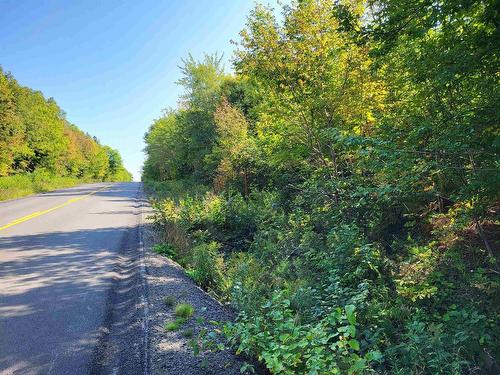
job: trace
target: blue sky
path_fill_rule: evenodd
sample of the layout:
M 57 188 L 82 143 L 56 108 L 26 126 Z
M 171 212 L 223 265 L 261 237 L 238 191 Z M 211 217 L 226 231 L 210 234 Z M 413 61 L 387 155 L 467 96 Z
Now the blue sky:
M 101 1 L 78 0 L 0 0 L 0 63 L 5 71 L 10 71 L 21 84 L 43 92 L 46 97 L 52 97 L 67 114 L 68 120 L 121 152 L 126 166 L 134 175 L 135 179 L 140 179 L 140 170 L 143 160 L 143 135 L 154 118 L 160 117 L 162 109 L 176 106 L 181 89 L 174 83 L 180 76 L 178 66 L 189 53 L 200 59 L 204 53 L 220 52 L 224 54 L 228 71 L 233 48 L 230 40 L 239 40 L 238 33 L 243 27 L 249 12 L 255 5 L 251 0 L 112 0 Z M 275 6 L 276 0 L 262 2 Z

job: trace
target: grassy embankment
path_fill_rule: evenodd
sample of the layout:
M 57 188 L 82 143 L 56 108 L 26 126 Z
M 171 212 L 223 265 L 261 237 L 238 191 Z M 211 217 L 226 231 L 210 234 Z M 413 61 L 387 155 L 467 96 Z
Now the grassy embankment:
M 36 193 L 45 192 L 61 188 L 71 187 L 81 183 L 87 182 L 74 177 L 61 177 L 53 176 L 49 179 L 40 179 L 32 174 L 22 174 L 24 175 L 19 175 L 0 177 L 0 201 L 19 198 L 25 196 Z
M 86 183 L 101 182 L 101 181 L 88 178 L 79 178 L 71 176 L 59 176 L 43 172 L 35 172 L 8 176 L 0 177 L 0 201 L 19 198 L 25 196 L 38 193 L 46 192 L 58 189 L 70 187 Z M 120 181 L 115 177 L 111 181 Z

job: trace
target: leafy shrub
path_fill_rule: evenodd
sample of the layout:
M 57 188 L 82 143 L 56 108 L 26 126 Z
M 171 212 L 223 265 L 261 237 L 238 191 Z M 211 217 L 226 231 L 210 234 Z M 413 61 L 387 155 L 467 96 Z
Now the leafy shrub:
M 219 245 L 215 242 L 207 243 L 203 243 L 194 247 L 192 250 L 192 269 L 189 274 L 197 284 L 220 295 L 221 297 L 225 295 L 228 287 L 226 278 L 224 276 L 224 261 L 222 256 L 218 252 Z
M 175 258 L 176 254 L 174 247 L 170 244 L 155 244 L 153 247 L 153 251 L 158 254 L 163 255 L 169 257 Z
M 239 353 L 257 357 L 274 374 L 339 374 L 344 373 L 359 374 L 370 368 L 372 362 L 381 359 L 380 352 L 370 351 L 361 355 L 361 345 L 357 338 L 355 307 L 351 305 L 346 306 L 344 310 L 338 307 L 319 321 L 309 324 L 302 324 L 297 322 L 296 315 L 290 307 L 290 301 L 282 297 L 281 293 L 274 293 L 271 300 L 262 306 L 260 311 L 251 313 L 241 313 L 235 323 L 228 323 L 223 330 Z
M 373 360 L 367 368 L 399 374 L 412 373 L 431 373 L 440 366 L 443 374 L 459 371 L 472 372 L 480 366 L 481 358 L 495 358 L 496 350 L 483 350 L 494 347 L 487 335 L 482 337 L 466 334 L 469 339 L 460 343 L 466 350 L 459 350 L 447 344 L 457 340 L 452 336 L 472 332 L 455 321 L 456 329 L 437 318 L 429 318 L 443 313 L 436 306 L 456 301 L 456 285 L 451 280 L 463 280 L 464 292 L 471 293 L 470 285 L 480 285 L 483 295 L 493 295 L 497 288 L 481 269 L 483 263 L 476 263 L 474 273 L 461 271 L 465 263 L 460 251 L 448 251 L 446 257 L 440 254 L 439 242 L 417 241 L 410 237 L 395 237 L 390 249 L 395 255 L 388 254 L 383 242 L 370 239 L 365 228 L 355 223 L 347 223 L 335 213 L 324 219 L 322 210 L 309 203 L 308 211 L 304 210 L 300 199 L 292 204 L 291 212 L 285 212 L 275 195 L 264 193 L 248 199 L 233 199 L 232 195 L 206 196 L 167 204 L 172 213 L 167 217 L 191 239 L 184 258 L 190 276 L 199 284 L 222 299 L 228 299 L 240 314 L 240 320 L 227 332 L 233 344 L 240 343 L 242 353 L 260 358 L 274 372 L 283 371 L 278 362 L 298 373 L 308 368 L 305 360 L 295 365 L 286 361 L 292 357 L 288 352 L 285 358 L 270 355 L 273 340 L 287 330 L 269 323 L 271 311 L 283 311 L 279 304 L 263 309 L 266 301 L 273 299 L 272 290 L 279 290 L 289 305 L 281 314 L 294 323 L 301 335 L 306 335 L 321 322 L 321 329 L 326 329 L 327 317 L 337 311 L 337 306 L 355 305 L 358 315 L 355 340 L 360 344 L 360 352 L 352 352 L 362 358 L 376 347 L 384 353 L 383 362 Z M 345 373 L 354 362 L 341 356 L 335 361 Z M 230 224 L 240 214 L 250 222 L 251 232 L 242 231 L 243 220 Z M 227 246 L 239 243 L 230 239 L 252 232 L 233 249 Z M 321 342 L 312 340 L 320 359 Z M 498 336 L 497 329 L 490 321 L 491 337 Z M 205 242 L 216 237 L 226 242 L 225 247 L 215 241 Z M 264 340 L 244 342 L 248 336 Z M 458 309 L 470 309 L 463 302 Z M 485 320 L 481 318 L 481 328 L 484 332 Z M 320 366 L 335 366 L 327 361 Z M 476 310 L 479 315 L 485 316 L 484 312 Z M 431 358 L 430 363 L 424 363 L 426 358 Z M 448 230 L 444 235 L 451 236 Z
M 226 273 L 228 277 L 232 282 L 232 286 L 230 290 L 231 296 L 231 304 L 239 311 L 245 310 L 252 311 L 260 306 L 269 294 L 272 287 L 272 279 L 266 269 L 252 253 L 235 253 L 229 258 L 228 265 L 228 269 Z
M 360 372 L 374 370 L 381 374 L 457 374 L 498 373 L 500 350 L 498 258 L 499 216 L 498 193 L 499 189 L 497 115 L 497 24 L 491 2 L 439 2 L 417 11 L 410 0 L 369 1 L 371 15 L 367 18 L 361 2 L 324 0 L 291 2 L 283 8 L 283 23 L 268 9 L 259 5 L 249 16 L 236 57 L 236 76 L 198 74 L 202 71 L 218 72 L 217 59 L 187 63 L 183 70 L 186 92 L 184 106 L 154 123 L 147 135 L 149 170 L 161 179 L 191 179 L 193 187 L 213 185 L 212 192 L 178 197 L 174 181 L 173 194 L 158 214 L 162 229 L 178 252 L 177 256 L 196 282 L 228 299 L 241 316 L 228 330 L 228 335 L 241 352 L 260 358 L 273 373 L 345 373 L 358 363 Z M 339 327 L 355 326 L 357 335 L 340 340 Z M 351 324 L 347 306 L 356 306 L 356 324 Z M 383 353 L 383 362 L 374 361 L 376 349 Z M 217 332 L 205 332 L 209 339 Z
M 468 359 L 474 354 L 478 358 L 482 353 L 481 345 L 492 341 L 488 331 L 486 317 L 473 310 L 458 309 L 454 304 L 446 313 L 433 319 L 428 319 L 415 317 L 406 324 L 405 330 L 401 337 L 401 342 L 388 348 L 387 355 L 390 359 L 395 372 L 410 374 L 452 374 L 473 373 L 480 368 Z
M 152 202 L 154 208 L 156 209 L 153 217 L 156 224 L 159 228 L 160 237 L 164 243 L 168 243 L 175 250 L 171 257 L 179 262 L 183 266 L 187 266 L 191 255 L 191 247 L 192 247 L 188 232 L 183 228 L 179 222 L 179 207 L 173 199 L 164 199 L 166 200 Z

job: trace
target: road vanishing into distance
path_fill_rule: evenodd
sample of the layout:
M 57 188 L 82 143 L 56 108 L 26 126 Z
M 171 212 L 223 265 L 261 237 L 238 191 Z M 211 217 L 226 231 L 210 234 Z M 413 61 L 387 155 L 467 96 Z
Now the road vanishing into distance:
M 141 183 L 90 184 L 0 203 L 0 374 L 147 374 L 147 325 L 145 321 L 145 299 L 146 291 L 142 269 L 141 228 L 143 196 Z

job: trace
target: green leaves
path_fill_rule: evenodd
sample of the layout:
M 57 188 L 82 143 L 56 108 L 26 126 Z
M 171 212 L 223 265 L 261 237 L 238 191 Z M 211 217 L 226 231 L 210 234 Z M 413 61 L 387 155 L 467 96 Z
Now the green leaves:
M 494 4 L 483 1 L 447 1 L 372 0 L 365 14 L 362 1 L 296 1 L 282 8 L 282 21 L 267 7 L 257 6 L 250 14 L 236 54 L 235 76 L 225 77 L 216 58 L 185 62 L 182 83 L 187 88 L 182 107 L 154 123 L 146 136 L 145 178 L 173 180 L 160 185 L 172 195 L 159 209 L 163 232 L 183 250 L 183 260 L 194 280 L 223 295 L 241 315 L 237 322 L 225 330 L 237 352 L 260 358 L 272 372 L 321 374 L 325 373 L 362 374 L 372 370 L 391 373 L 459 373 L 481 366 L 486 353 L 496 356 L 498 351 L 492 344 L 500 335 L 493 322 L 497 314 L 497 262 L 493 253 L 498 224 L 499 163 L 498 158 L 498 30 Z M 182 199 L 186 190 L 200 191 L 200 181 L 213 191 L 197 198 Z M 207 257 L 207 250 L 214 241 L 218 245 Z M 450 312 L 445 306 L 458 305 Z
M 296 322 L 293 311 L 290 307 L 290 301 L 279 292 L 275 292 L 269 300 L 262 306 L 260 311 L 254 311 L 251 316 L 242 313 L 236 322 L 230 325 L 230 329 L 225 329 L 230 341 L 239 343 L 239 351 L 259 353 L 259 358 L 272 373 L 303 374 L 346 373 L 348 369 L 352 369 L 352 374 L 361 369 L 367 369 L 371 361 L 381 359 L 374 352 L 368 357 L 360 356 L 361 344 L 354 338 L 356 321 L 354 316 L 355 306 L 349 306 L 343 309 L 337 308 L 326 317 L 317 322 L 302 324 Z
M 352 339 L 348 341 L 348 345 L 353 349 L 356 351 L 358 351 L 360 350 L 360 346 L 358 341 L 354 339 Z
M 100 144 L 96 138 L 86 134 L 66 120 L 65 114 L 52 98 L 46 99 L 41 92 L 20 86 L 10 74 L 5 74 L 0 68 L 0 177 L 14 174 L 33 173 L 34 180 L 39 180 L 41 175 L 56 177 L 71 177 L 85 181 L 131 181 L 131 175 L 124 167 L 119 152 L 108 147 Z M 45 189 L 41 188 L 35 184 L 34 188 L 37 192 Z M 38 185 L 48 186 L 46 182 Z
M 355 317 L 354 313 L 355 311 L 355 306 L 353 305 L 347 305 L 345 308 L 346 316 L 348 321 L 353 325 L 354 325 L 356 320 Z

